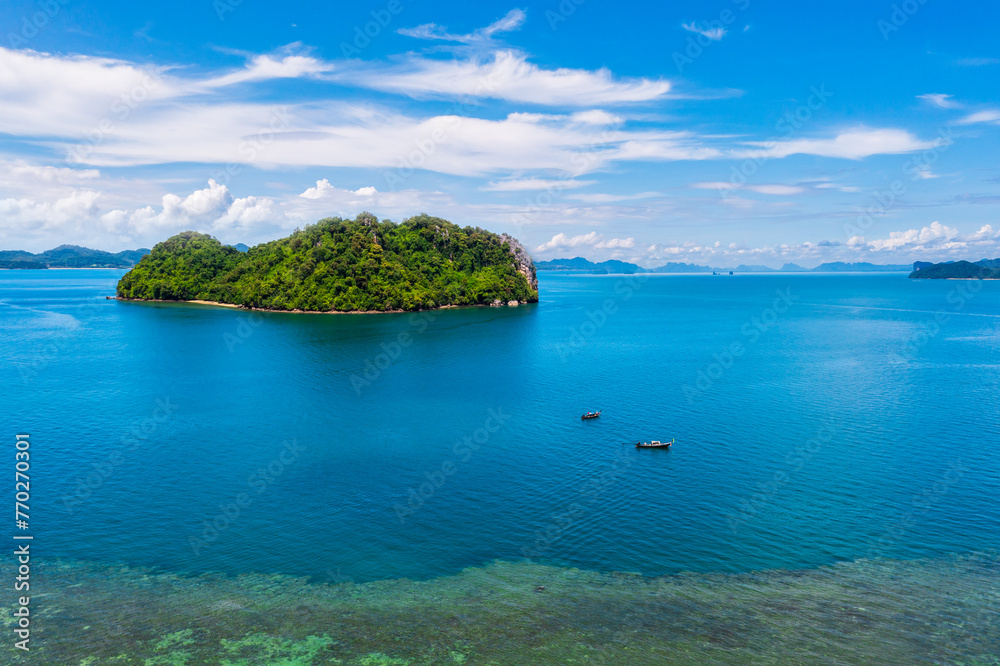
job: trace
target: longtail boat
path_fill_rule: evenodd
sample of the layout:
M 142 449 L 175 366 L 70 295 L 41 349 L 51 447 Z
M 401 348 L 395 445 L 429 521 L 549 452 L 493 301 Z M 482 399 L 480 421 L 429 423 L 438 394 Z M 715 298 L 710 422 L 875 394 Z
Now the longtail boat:
M 588 412 L 580 417 L 583 420 L 598 418 L 601 414 L 601 410 L 596 412 Z
M 661 442 L 657 440 L 654 440 L 649 443 L 641 442 L 636 442 L 635 447 L 638 448 L 668 448 L 674 443 L 675 439 L 670 440 L 672 441 L 666 442 Z

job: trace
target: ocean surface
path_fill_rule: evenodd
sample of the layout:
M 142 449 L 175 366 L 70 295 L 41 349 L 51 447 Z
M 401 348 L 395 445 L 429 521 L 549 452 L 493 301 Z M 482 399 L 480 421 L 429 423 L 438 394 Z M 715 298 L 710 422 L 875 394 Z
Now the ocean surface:
M 475 568 L 515 566 L 608 574 L 739 576 L 771 571 L 835 571 L 856 561 L 948 561 L 994 551 L 1000 534 L 1000 416 L 1000 282 L 910 280 L 903 274 L 814 274 L 598 276 L 540 274 L 540 303 L 513 308 L 454 309 L 418 314 L 344 315 L 253 313 L 225 307 L 107 300 L 123 270 L 0 271 L 0 418 L 10 442 L 16 432 L 31 433 L 31 546 L 42 561 L 78 562 L 87 567 L 129 567 L 164 576 L 278 574 L 317 584 L 447 580 Z M 635 450 L 634 442 L 676 439 L 671 450 Z M 960 576 L 947 585 L 955 596 L 964 592 Z M 600 419 L 580 420 L 589 410 L 602 410 Z M 969 577 L 969 595 L 983 585 Z

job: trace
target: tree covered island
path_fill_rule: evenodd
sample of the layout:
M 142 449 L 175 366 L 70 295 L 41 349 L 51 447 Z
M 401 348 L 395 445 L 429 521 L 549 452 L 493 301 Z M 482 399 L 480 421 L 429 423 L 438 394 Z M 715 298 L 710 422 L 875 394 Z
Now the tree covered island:
M 224 245 L 210 235 L 187 231 L 158 244 L 118 283 L 117 296 L 125 300 L 207 301 L 278 311 L 340 312 L 416 310 L 450 306 L 537 302 L 538 297 L 535 267 L 526 251 L 516 239 L 472 227 L 462 228 L 447 221 L 421 214 L 396 224 L 364 212 L 355 219 L 327 218 L 281 239 L 252 247 L 246 252 Z
M 931 264 L 924 262 L 918 262 L 914 264 L 914 270 L 908 277 L 918 279 L 1000 279 L 1000 259 L 991 260 L 985 259 L 976 262 L 960 261 Z

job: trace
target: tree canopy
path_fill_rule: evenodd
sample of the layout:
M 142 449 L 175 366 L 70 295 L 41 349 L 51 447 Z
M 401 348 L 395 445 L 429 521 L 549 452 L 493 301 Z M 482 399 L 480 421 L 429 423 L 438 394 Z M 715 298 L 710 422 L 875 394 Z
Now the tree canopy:
M 500 300 L 537 301 L 533 267 L 528 259 L 530 279 L 519 268 L 516 254 L 526 256 L 517 241 L 474 227 L 461 228 L 447 221 L 421 214 L 396 224 L 364 212 L 355 219 L 327 218 L 281 239 L 255 246 L 244 253 L 223 244 L 210 235 L 186 231 L 156 245 L 117 285 L 119 298 L 142 300 L 206 300 L 264 309 L 318 311 L 373 311 L 429 309 L 446 305 L 477 305 Z

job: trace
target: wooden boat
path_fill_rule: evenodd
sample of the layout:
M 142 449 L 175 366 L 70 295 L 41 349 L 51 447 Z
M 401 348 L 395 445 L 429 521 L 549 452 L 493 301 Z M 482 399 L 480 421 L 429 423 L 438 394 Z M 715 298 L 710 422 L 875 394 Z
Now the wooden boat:
M 580 417 L 584 420 L 597 418 L 601 415 L 601 410 L 596 412 L 588 412 Z
M 635 447 L 638 448 L 668 448 L 674 443 L 675 439 L 670 440 L 672 441 L 666 442 L 661 442 L 657 440 L 654 440 L 649 443 L 641 442 L 636 442 Z

